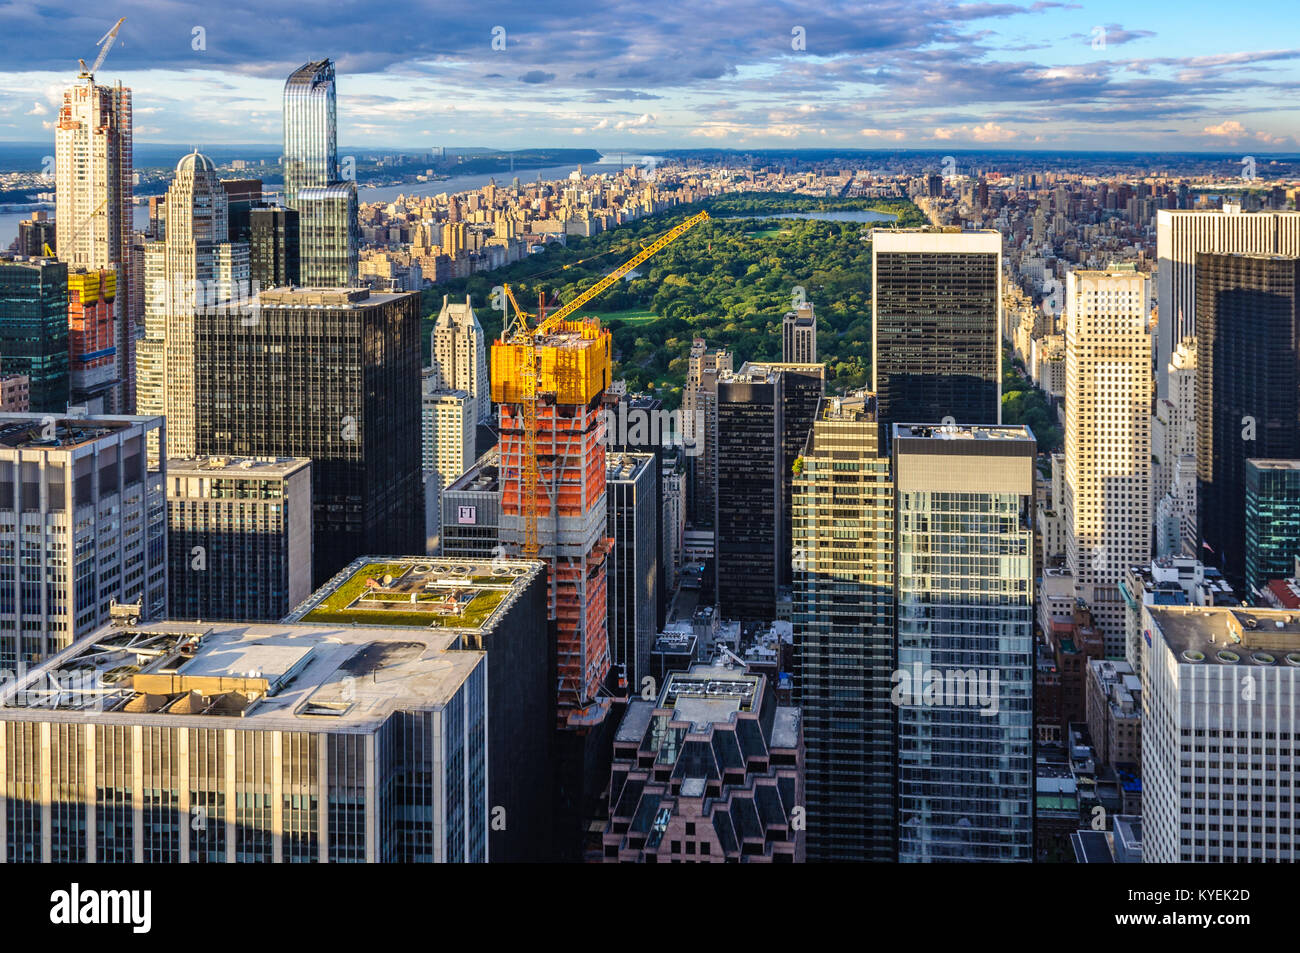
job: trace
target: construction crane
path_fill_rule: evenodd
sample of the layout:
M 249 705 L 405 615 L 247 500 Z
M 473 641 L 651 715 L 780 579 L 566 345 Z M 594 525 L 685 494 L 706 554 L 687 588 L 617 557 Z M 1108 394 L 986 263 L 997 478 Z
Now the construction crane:
M 73 248 L 76 239 L 95 216 L 99 215 L 105 208 L 108 200 L 106 196 L 94 210 L 71 229 L 71 233 L 67 238 L 67 248 Z M 55 252 L 48 243 L 44 243 L 44 250 L 46 257 L 57 257 Z
M 539 517 L 538 490 L 540 479 L 537 457 L 538 348 L 540 340 L 589 302 L 601 294 L 638 266 L 695 226 L 709 219 L 708 212 L 700 212 L 684 221 L 641 250 L 637 255 L 617 267 L 590 288 L 547 316 L 539 302 L 539 320 L 536 326 L 530 327 L 527 320 L 534 316 L 521 309 L 509 285 L 502 286 L 504 293 L 514 311 L 514 317 L 503 330 L 502 339 L 510 343 L 525 344 L 521 377 L 521 409 L 524 442 L 522 463 L 523 491 L 521 504 L 524 512 L 525 535 L 522 556 L 534 559 L 540 551 L 538 528 Z
M 118 33 L 126 18 L 122 16 L 114 25 L 95 45 L 102 47 L 92 66 L 87 67 L 84 59 L 79 59 L 81 70 L 79 78 L 93 80 L 94 73 L 98 71 L 115 41 Z

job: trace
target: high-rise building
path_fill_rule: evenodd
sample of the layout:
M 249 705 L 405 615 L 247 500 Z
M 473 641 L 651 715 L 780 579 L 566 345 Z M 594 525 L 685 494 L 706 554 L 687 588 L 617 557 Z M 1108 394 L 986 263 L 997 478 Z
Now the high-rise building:
M 4 862 L 195 863 L 487 862 L 488 858 L 488 662 L 483 651 L 465 647 L 459 634 L 331 623 L 265 624 L 165 621 L 133 624 L 124 618 L 79 640 L 71 651 L 5 688 L 0 697 L 0 795 L 8 809 L 0 814 Z M 55 678 L 81 691 L 48 690 Z M 61 757 L 42 757 L 52 747 Z
M 1153 453 L 1160 455 L 1164 465 L 1159 469 L 1168 482 L 1158 482 L 1154 488 L 1155 506 L 1156 556 L 1196 555 L 1201 552 L 1198 532 L 1196 442 L 1196 339 L 1190 338 L 1179 343 L 1167 368 L 1168 391 L 1168 420 L 1163 447 L 1158 451 L 1153 441 Z
M 641 690 L 642 681 L 649 673 L 649 657 L 652 643 L 658 631 L 656 612 L 659 596 L 658 507 L 656 503 L 656 455 L 651 453 L 609 453 L 606 458 L 607 534 L 613 541 L 607 568 L 608 627 L 611 661 L 634 695 Z
M 842 398 L 823 398 L 797 466 L 793 486 L 794 585 L 793 604 L 795 700 L 803 714 L 806 755 L 809 860 L 817 861 L 893 861 L 896 855 L 894 815 L 895 739 L 891 676 L 894 670 L 894 507 L 890 460 L 882 451 L 873 395 L 861 392 Z
M 691 523 L 697 527 L 712 527 L 716 508 L 718 427 L 717 422 L 717 375 L 733 371 L 733 355 L 725 349 L 709 349 L 703 338 L 694 338 L 688 360 L 688 368 L 682 402 L 684 442 L 696 451 L 689 461 L 692 467 L 688 505 Z
M 1202 252 L 1272 254 L 1300 256 L 1300 212 L 1243 212 L 1240 203 L 1225 202 L 1221 210 L 1158 210 L 1157 215 L 1157 252 L 1158 300 L 1161 318 L 1158 327 L 1157 365 L 1160 397 L 1169 396 L 1168 367 L 1179 342 L 1198 333 L 1198 308 L 1196 287 L 1197 255 Z
M 1251 459 L 1246 461 L 1244 477 L 1245 487 L 1245 518 L 1244 561 L 1246 586 L 1258 605 L 1270 580 L 1289 578 L 1294 571 L 1296 559 L 1300 557 L 1300 459 L 1275 460 Z
M 91 413 L 103 413 L 114 400 L 113 389 L 119 385 L 116 353 L 117 271 L 113 269 L 72 269 L 68 275 L 68 343 L 71 404 L 84 407 Z
M 134 183 L 131 91 L 116 82 L 113 87 L 97 84 L 89 73 L 81 73 L 76 84 L 65 89 L 55 129 L 55 166 L 58 257 L 72 269 L 116 269 L 115 349 L 120 386 L 115 386 L 113 413 L 134 412 L 135 354 L 138 324 L 143 318 L 143 301 L 135 299 L 136 284 L 130 275 L 133 234 L 133 193 Z
M 799 863 L 805 859 L 804 833 L 795 813 L 803 805 L 803 742 L 799 709 L 778 704 L 770 679 L 734 666 L 695 664 L 688 671 L 669 674 L 655 701 L 631 700 L 616 735 L 609 784 L 608 820 L 603 835 L 603 856 L 606 863 Z M 676 766 L 671 774 L 655 768 L 670 762 Z
M 301 285 L 299 212 L 294 209 L 276 206 L 253 207 L 250 211 L 250 279 L 259 290 Z
M 124 416 L 74 417 L 0 413 L 0 669 L 8 670 L 52 656 L 108 622 L 113 603 L 139 603 L 144 618 L 162 617 L 167 601 L 167 544 L 163 473 L 146 466 L 147 432 L 164 430 L 162 419 Z
M 1298 776 L 1290 753 L 1300 730 L 1300 620 L 1292 610 L 1203 607 L 1147 606 L 1144 610 L 1144 659 L 1141 667 L 1143 862 L 1294 862 L 1300 859 L 1300 820 L 1296 814 Z
M 284 142 L 283 170 L 284 180 L 284 204 L 290 208 L 297 208 L 297 196 L 303 188 L 322 188 L 338 180 L 337 129 L 334 62 L 326 59 L 307 63 L 290 75 L 285 82 L 283 112 Z
M 1026 426 L 895 426 L 892 443 L 895 504 L 897 667 L 894 687 L 898 724 L 897 800 L 900 861 L 1032 861 L 1035 799 L 1034 712 L 1034 573 L 1032 520 L 1036 442 Z
M 1149 278 L 1132 267 L 1114 266 L 1106 270 L 1074 270 L 1067 274 L 1065 467 L 1063 503 L 1066 525 L 1067 564 L 1075 584 L 1076 594 L 1089 608 L 1104 637 L 1106 657 L 1123 658 L 1125 653 L 1125 604 L 1119 588 L 1127 568 L 1148 563 L 1151 553 L 1151 464 L 1152 336 L 1148 321 L 1150 301 Z
M 1196 257 L 1197 385 L 1196 397 L 1199 523 L 1204 544 L 1230 583 L 1240 586 L 1245 577 L 1244 554 L 1245 460 L 1250 459 L 1300 459 L 1300 258 L 1275 255 L 1201 253 Z
M 464 391 L 470 395 L 475 405 L 474 423 L 488 423 L 491 419 L 491 392 L 486 359 L 485 336 L 468 296 L 463 304 L 450 303 L 449 296 L 444 295 L 442 307 L 435 321 L 430 341 L 431 353 L 431 366 L 436 376 L 435 388 Z
M 806 302 L 784 315 L 782 326 L 782 361 L 787 363 L 814 364 L 817 360 L 816 331 L 816 320 L 812 303 Z
M 208 396 L 195 386 L 195 329 L 197 313 L 237 298 L 248 325 L 257 319 L 249 307 L 247 248 L 228 244 L 227 199 L 211 160 L 195 151 L 179 160 L 165 206 L 166 224 L 164 241 L 145 244 L 146 279 L 149 285 L 145 306 L 145 337 L 140 343 L 138 405 L 141 412 L 167 417 L 168 450 L 178 457 L 196 455 L 195 407 Z
M 57 246 L 56 227 L 54 222 L 45 211 L 32 212 L 32 218 L 20 222 L 16 254 L 30 258 L 46 257 L 48 249 L 54 250 Z
M 228 220 L 227 242 L 234 244 L 249 244 L 251 240 L 251 210 L 262 203 L 262 181 L 258 179 L 223 179 L 220 184 L 227 194 L 227 207 Z
M 716 589 L 718 605 L 724 618 L 743 621 L 770 621 L 776 619 L 776 603 L 781 574 L 783 526 L 786 522 L 782 473 L 784 424 L 781 374 L 762 365 L 749 365 L 738 372 L 725 372 L 717 379 L 718 437 L 715 531 Z
M 207 308 L 196 318 L 195 379 L 197 392 L 204 394 L 197 413 L 197 453 L 213 456 L 295 456 L 311 458 L 313 509 L 313 584 L 320 585 L 358 556 L 373 552 L 423 553 L 425 529 L 421 480 L 419 294 L 372 294 L 366 290 L 279 289 L 262 292 L 255 301 L 257 320 L 250 324 L 242 308 Z
M 437 390 L 431 388 L 436 377 L 426 368 L 423 375 L 422 412 L 422 477 L 425 487 L 426 546 L 436 548 L 440 530 L 440 493 L 472 466 L 474 459 L 476 424 L 474 417 L 477 409 L 469 394 L 461 390 Z
M 505 554 L 500 539 L 501 496 L 499 474 L 499 450 L 494 447 L 480 457 L 473 466 L 448 486 L 441 496 L 442 517 L 439 552 L 443 556 L 465 558 L 489 558 Z
M 311 462 L 303 458 L 172 458 L 167 461 L 166 478 L 168 538 L 168 611 L 171 616 L 189 619 L 241 621 L 277 621 L 310 595 L 312 538 Z
M 489 560 L 439 557 L 366 557 L 356 560 L 293 611 L 285 621 L 317 625 L 362 626 L 391 633 L 428 634 L 430 629 L 457 637 L 456 648 L 486 653 L 487 741 L 487 801 L 491 814 L 488 835 L 488 856 L 493 862 L 550 861 L 551 830 L 550 791 L 552 763 L 550 738 L 554 723 L 554 658 L 550 651 L 550 631 L 546 616 L 546 572 L 539 561 L 496 558 Z M 453 806 L 461 799 L 458 790 L 444 795 Z M 454 742 L 443 756 L 454 758 Z
M 354 287 L 359 284 L 358 207 L 355 183 L 343 182 L 321 187 L 302 188 L 298 191 L 295 206 L 299 214 L 299 252 L 301 280 L 306 287 Z
M 59 414 L 66 412 L 70 395 L 68 301 L 68 265 L 53 259 L 17 260 L 9 256 L 0 256 L 0 360 L 5 371 L 22 374 L 29 378 L 30 408 L 33 412 Z
M 1001 419 L 1001 375 L 1000 340 L 1002 296 L 1002 237 L 994 230 L 966 231 L 950 228 L 872 230 L 873 389 L 877 396 L 880 420 L 887 425 L 902 422 L 996 425 Z

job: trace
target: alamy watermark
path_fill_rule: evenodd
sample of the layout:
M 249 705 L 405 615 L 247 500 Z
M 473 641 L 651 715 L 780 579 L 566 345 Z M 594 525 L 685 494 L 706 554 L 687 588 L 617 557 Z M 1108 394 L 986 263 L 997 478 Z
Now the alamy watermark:
M 977 707 L 981 716 L 995 716 L 999 710 L 999 673 L 997 669 L 927 669 L 918 661 L 909 668 L 894 670 L 891 680 L 894 686 L 891 693 L 891 702 L 896 706 L 955 707 Z
M 603 444 L 608 448 L 680 447 L 686 456 L 699 456 L 703 451 L 702 437 L 705 426 L 703 410 L 696 410 L 691 421 L 679 410 L 654 410 L 646 408 L 630 407 L 621 401 L 615 410 L 607 407 L 600 411 L 604 424 Z M 683 426 L 688 422 L 694 424 L 689 429 Z

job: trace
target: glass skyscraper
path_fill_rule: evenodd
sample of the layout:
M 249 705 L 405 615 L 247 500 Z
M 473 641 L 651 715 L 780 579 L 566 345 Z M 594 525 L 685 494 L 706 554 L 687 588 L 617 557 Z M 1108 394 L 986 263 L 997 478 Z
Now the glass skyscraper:
M 0 259 L 0 354 L 5 372 L 26 374 L 30 380 L 30 411 L 40 413 L 64 413 L 70 396 L 68 300 L 68 268 L 65 263 L 50 259 L 19 261 L 5 257 Z
M 327 59 L 307 63 L 290 75 L 285 84 L 283 110 L 284 144 L 283 170 L 284 180 L 284 205 L 296 209 L 298 194 L 304 188 L 326 186 L 339 179 L 336 134 L 336 100 L 334 63 Z
M 328 186 L 303 188 L 298 194 L 297 207 L 299 214 L 300 268 L 302 284 L 307 287 L 352 287 L 357 285 L 359 263 L 358 258 L 357 224 L 358 213 L 357 196 L 354 182 L 337 182 Z
M 898 859 L 903 862 L 984 861 L 1032 861 L 1034 818 L 1034 585 L 1032 513 L 1036 443 L 1028 428 L 895 425 L 893 432 L 896 528 L 897 670 L 894 674 L 894 701 L 898 708 Z
M 1270 580 L 1287 578 L 1294 572 L 1295 560 L 1300 554 L 1300 459 L 1269 460 L 1251 459 L 1245 463 L 1245 571 L 1247 585 L 1257 592 L 1262 591 Z

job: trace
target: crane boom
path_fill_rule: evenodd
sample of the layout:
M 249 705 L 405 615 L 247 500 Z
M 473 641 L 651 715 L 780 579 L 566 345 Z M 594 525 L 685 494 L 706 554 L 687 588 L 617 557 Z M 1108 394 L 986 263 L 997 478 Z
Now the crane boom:
M 122 16 L 96 44 L 100 47 L 100 51 L 92 66 L 86 68 L 84 60 L 80 60 L 83 75 L 93 77 L 103 63 L 109 51 L 112 47 L 119 31 L 126 18 Z

